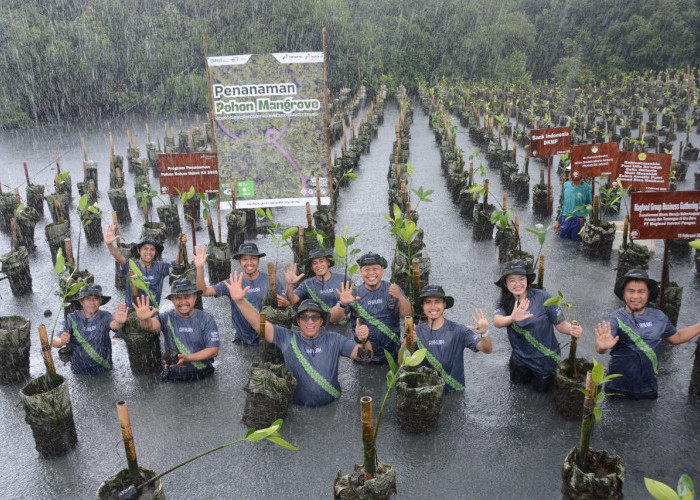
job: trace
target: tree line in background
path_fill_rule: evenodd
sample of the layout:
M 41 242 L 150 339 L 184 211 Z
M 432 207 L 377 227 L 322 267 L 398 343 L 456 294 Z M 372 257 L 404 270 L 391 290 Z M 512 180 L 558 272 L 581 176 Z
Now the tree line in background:
M 700 65 L 700 5 L 694 0 L 639 0 L 631 3 L 614 0 L 424 0 L 418 3 L 401 0 L 37 0 L 4 0 L 0 6 L 0 128 L 80 118 L 93 118 L 140 108 L 156 113 L 178 113 L 207 110 L 202 32 L 207 29 L 209 55 L 309 51 L 322 51 L 321 27 L 327 27 L 328 76 L 330 90 L 366 84 L 370 92 L 383 84 L 393 87 L 402 82 L 411 88 L 417 80 L 434 81 L 443 77 L 465 80 L 480 79 L 515 82 L 552 78 L 575 85 L 632 71 L 660 70 Z

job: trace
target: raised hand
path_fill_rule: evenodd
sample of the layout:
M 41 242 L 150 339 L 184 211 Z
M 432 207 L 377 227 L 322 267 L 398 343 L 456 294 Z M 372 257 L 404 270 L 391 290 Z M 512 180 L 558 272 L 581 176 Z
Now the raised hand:
M 475 325 L 468 325 L 468 329 L 469 328 L 478 334 L 484 334 L 488 330 L 489 324 L 487 315 L 482 309 L 476 308 L 474 313 L 471 314 L 472 319 L 475 323 Z
M 224 283 L 228 289 L 231 300 L 236 301 L 244 299 L 250 286 L 242 287 L 243 272 L 234 271 L 230 276 L 229 280 L 224 281 Z
M 158 312 L 158 309 L 152 309 L 150 305 L 150 300 L 148 296 L 137 296 L 132 304 L 133 307 L 139 320 L 142 321 L 150 319 L 154 314 Z
M 606 350 L 610 349 L 616 345 L 619 340 L 620 336 L 614 337 L 611 334 L 611 327 L 609 322 L 604 321 L 604 322 L 598 324 L 595 329 L 596 341 L 596 347 L 602 350 Z
M 115 242 L 117 238 L 117 237 L 114 232 L 114 226 L 110 224 L 105 228 L 103 228 L 103 237 L 104 243 L 108 246 Z
M 515 322 L 522 321 L 529 318 L 533 316 L 533 314 L 527 312 L 529 307 L 530 303 L 529 299 L 525 298 L 519 302 L 515 303 L 511 316 Z
M 119 323 L 125 324 L 127 320 L 127 313 L 128 313 L 127 309 L 126 304 L 122 302 L 122 303 L 118 304 L 115 311 L 112 315 L 113 319 Z
M 203 267 L 208 257 L 206 250 L 207 250 L 206 245 L 199 245 L 194 248 L 192 255 L 194 260 L 194 264 L 196 268 Z
M 297 264 L 288 263 L 285 267 L 285 280 L 287 285 L 296 285 L 306 274 L 297 274 Z
M 344 307 L 350 304 L 356 300 L 360 300 L 359 296 L 355 297 L 353 293 L 354 285 L 351 281 L 347 281 L 341 284 L 341 289 L 336 289 L 335 291 L 339 296 L 339 300 L 342 306 Z

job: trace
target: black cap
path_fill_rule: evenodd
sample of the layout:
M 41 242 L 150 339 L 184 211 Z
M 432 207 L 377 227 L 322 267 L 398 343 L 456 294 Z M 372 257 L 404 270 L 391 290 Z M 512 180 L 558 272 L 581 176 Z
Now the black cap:
M 201 290 L 197 290 L 196 286 L 187 278 L 179 278 L 172 283 L 171 288 L 171 293 L 166 297 L 168 300 L 172 300 L 172 297 L 176 295 L 187 295 L 197 293 L 195 294 L 200 295 L 204 292 Z
M 332 251 L 321 248 L 316 248 L 318 249 L 311 250 L 308 254 L 306 262 L 307 270 L 310 271 L 311 269 L 311 261 L 316 258 L 322 258 L 324 257 L 328 259 L 329 263 L 329 268 L 333 266 L 335 262 L 331 259 L 334 255 Z
M 77 297 L 72 302 L 78 302 L 83 299 L 89 296 L 96 296 L 101 298 L 101 304 L 103 305 L 107 303 L 111 300 L 111 296 L 106 296 L 102 294 L 102 289 L 100 285 L 88 284 L 84 284 L 81 288 L 78 293 Z
M 514 260 L 505 263 L 502 269 L 500 279 L 494 283 L 497 287 L 505 287 L 505 280 L 508 275 L 523 275 L 527 276 L 527 281 L 529 285 L 535 280 L 535 273 L 529 272 L 529 270 L 526 262 L 522 260 Z
M 388 265 L 386 259 L 381 256 L 377 254 L 372 252 L 368 252 L 360 257 L 357 261 L 358 265 L 362 267 L 369 265 L 379 265 L 383 268 L 387 268 Z
M 646 282 L 649 290 L 649 301 L 653 301 L 658 297 L 659 291 L 659 285 L 657 281 L 650 278 L 649 277 L 646 271 L 638 269 L 632 269 L 617 280 L 614 289 L 615 295 L 622 300 L 624 300 L 624 288 L 629 281 L 637 280 Z
M 150 237 L 146 237 L 138 243 L 134 244 L 131 248 L 131 256 L 134 258 L 139 258 L 140 254 L 141 247 L 146 244 L 150 244 L 154 246 L 157 254 L 161 254 L 164 248 L 162 244 L 158 243 L 154 238 Z
M 294 322 L 297 323 L 298 318 L 303 312 L 308 311 L 312 311 L 319 312 L 321 316 L 323 321 L 322 326 L 326 324 L 328 320 L 328 312 L 326 312 L 318 302 L 310 299 L 304 299 L 300 304 L 296 313 L 294 317 Z
M 256 244 L 251 242 L 245 242 L 238 247 L 238 252 L 233 255 L 233 260 L 238 260 L 243 255 L 248 255 L 260 257 L 263 257 L 267 254 L 263 253 L 260 253 Z
M 447 296 L 444 291 L 442 287 L 437 285 L 426 285 L 421 289 L 419 297 L 416 300 L 416 309 L 421 310 L 423 300 L 428 297 L 432 297 L 443 298 L 445 301 L 445 309 L 448 309 L 452 307 L 454 303 L 454 300 L 452 296 Z

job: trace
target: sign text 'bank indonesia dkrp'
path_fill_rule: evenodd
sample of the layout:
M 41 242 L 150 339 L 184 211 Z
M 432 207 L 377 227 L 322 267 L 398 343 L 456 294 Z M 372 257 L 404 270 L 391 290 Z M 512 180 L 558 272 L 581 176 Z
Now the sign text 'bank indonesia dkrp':
M 230 193 L 230 183 L 235 182 L 237 207 L 242 208 L 285 206 L 299 206 L 316 200 L 316 189 L 320 188 L 321 204 L 330 204 L 328 165 L 328 154 L 325 125 L 323 52 L 306 52 L 208 57 L 208 63 L 211 79 L 215 129 L 221 187 L 224 200 Z

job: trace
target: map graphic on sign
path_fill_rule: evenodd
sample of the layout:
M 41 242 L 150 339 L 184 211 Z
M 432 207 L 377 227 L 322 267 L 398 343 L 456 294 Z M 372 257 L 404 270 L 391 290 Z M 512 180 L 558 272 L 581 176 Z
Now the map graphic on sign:
M 224 200 L 231 193 L 230 186 L 234 182 L 237 208 L 286 206 L 302 206 L 309 201 L 315 201 L 319 189 L 322 204 L 329 204 L 328 148 L 326 140 L 323 69 L 323 52 L 306 52 L 208 57 L 208 63 L 211 79 L 215 134 L 217 145 L 220 184 Z

